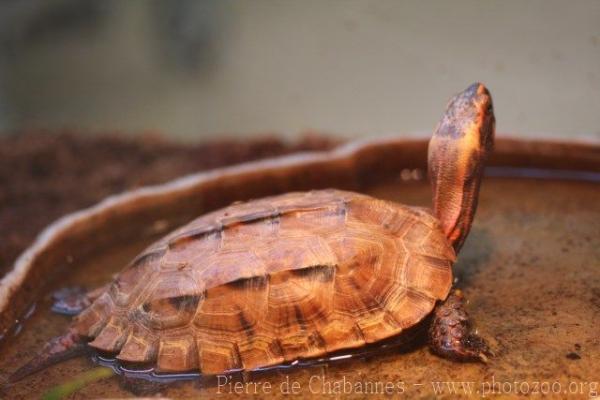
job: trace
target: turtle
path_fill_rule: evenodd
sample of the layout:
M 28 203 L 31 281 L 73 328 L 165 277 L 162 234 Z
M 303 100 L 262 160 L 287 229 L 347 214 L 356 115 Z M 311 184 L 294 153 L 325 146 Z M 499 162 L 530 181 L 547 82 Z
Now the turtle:
M 433 208 L 408 206 L 349 191 L 331 189 L 295 192 L 234 204 L 201 216 L 153 243 L 127 265 L 108 286 L 90 293 L 88 305 L 76 316 L 65 334 L 48 342 L 39 354 L 12 375 L 13 382 L 88 348 L 111 354 L 123 363 L 152 364 L 159 373 L 194 371 L 211 376 L 235 370 L 250 371 L 302 359 L 309 359 L 403 335 L 419 324 L 430 323 L 426 332 L 432 352 L 456 361 L 486 360 L 492 353 L 486 341 L 473 332 L 462 294 L 453 288 L 452 266 L 471 228 L 486 160 L 494 147 L 495 123 L 491 95 L 484 85 L 476 82 L 452 98 L 428 145 L 428 170 L 433 192 Z

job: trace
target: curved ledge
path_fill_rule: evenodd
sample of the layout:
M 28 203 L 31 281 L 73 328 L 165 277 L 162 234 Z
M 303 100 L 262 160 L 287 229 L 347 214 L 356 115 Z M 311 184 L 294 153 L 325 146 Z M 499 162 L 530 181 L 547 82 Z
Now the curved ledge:
M 424 168 L 426 164 L 427 140 L 385 137 L 350 142 L 328 152 L 309 152 L 248 163 L 185 176 L 164 184 L 142 188 L 109 197 L 92 207 L 66 215 L 44 229 L 32 245 L 21 254 L 10 271 L 0 282 L 0 340 L 42 294 L 54 277 L 70 268 L 77 268 L 77 261 L 98 250 L 133 237 L 155 236 L 198 215 L 233 202 L 296 190 L 330 187 L 358 190 L 368 184 L 393 177 L 406 168 Z M 502 138 L 497 140 L 495 150 L 489 166 L 554 169 L 600 173 L 600 146 L 596 143 L 573 143 Z

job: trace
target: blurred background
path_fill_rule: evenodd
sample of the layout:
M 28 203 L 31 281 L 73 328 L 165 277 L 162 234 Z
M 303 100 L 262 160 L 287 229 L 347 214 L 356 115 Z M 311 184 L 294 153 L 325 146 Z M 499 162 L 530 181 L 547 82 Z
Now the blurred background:
M 477 80 L 487 83 L 494 97 L 499 131 L 535 137 L 600 139 L 600 1 L 469 1 L 305 0 L 301 1 L 155 0 L 0 0 L 0 131 L 5 134 L 40 129 L 57 131 L 68 128 L 87 134 L 116 131 L 131 135 L 149 131 L 191 140 L 275 132 L 290 137 L 310 129 L 348 137 L 384 134 L 423 134 L 432 131 L 449 96 Z

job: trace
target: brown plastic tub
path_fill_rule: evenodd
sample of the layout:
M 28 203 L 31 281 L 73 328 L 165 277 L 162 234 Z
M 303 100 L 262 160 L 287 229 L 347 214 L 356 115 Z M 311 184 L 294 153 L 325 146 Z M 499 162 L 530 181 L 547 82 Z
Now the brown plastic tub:
M 260 376 L 271 383 L 270 396 L 281 396 L 286 381 L 298 381 L 303 395 L 365 395 L 364 388 L 381 388 L 379 382 L 393 382 L 395 393 L 416 396 L 452 395 L 434 382 L 474 382 L 472 390 L 487 391 L 488 395 L 545 394 L 586 396 L 599 391 L 600 369 L 600 194 L 600 146 L 589 143 L 567 143 L 500 138 L 489 164 L 474 227 L 455 267 L 458 284 L 471 300 L 470 308 L 482 334 L 492 342 L 497 354 L 489 364 L 455 364 L 432 356 L 424 346 L 414 346 L 407 354 L 391 351 L 366 359 L 355 359 L 326 367 L 318 366 Z M 104 283 L 145 245 L 174 227 L 201 214 L 236 201 L 290 191 L 329 187 L 350 189 L 409 204 L 430 204 L 429 186 L 424 177 L 427 141 L 382 138 L 349 143 L 329 152 L 302 153 L 190 175 L 162 185 L 144 188 L 105 199 L 96 206 L 65 216 L 44 230 L 34 244 L 21 255 L 11 272 L 0 282 L 0 333 L 4 336 L 0 353 L 0 372 L 7 374 L 40 349 L 43 342 L 65 330 L 69 319 L 49 313 L 48 293 L 56 288 L 77 284 L 92 287 Z M 49 387 L 93 366 L 89 359 L 81 358 L 58 365 L 3 390 L 16 397 L 36 398 Z M 128 396 L 116 377 L 89 385 L 80 391 L 81 396 Z M 162 393 L 174 397 L 189 397 L 204 392 L 225 394 L 234 390 L 228 387 L 201 388 L 190 382 L 162 389 Z M 351 381 L 351 393 L 336 393 L 336 381 Z

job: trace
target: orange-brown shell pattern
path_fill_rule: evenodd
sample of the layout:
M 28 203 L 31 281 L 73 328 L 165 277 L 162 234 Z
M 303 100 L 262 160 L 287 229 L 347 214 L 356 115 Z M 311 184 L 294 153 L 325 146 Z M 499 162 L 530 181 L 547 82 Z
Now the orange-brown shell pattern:
M 451 267 L 456 255 L 441 229 L 439 221 L 426 210 L 375 199 L 365 195 L 337 190 L 326 190 L 303 193 L 292 193 L 234 205 L 200 217 L 160 240 L 140 254 L 115 280 L 108 290 L 76 319 L 75 330 L 92 339 L 89 345 L 103 351 L 115 353 L 120 360 L 138 363 L 155 363 L 159 371 L 179 371 L 198 370 L 206 374 L 216 374 L 235 369 L 251 370 L 301 358 L 317 357 L 340 349 L 354 348 L 395 335 L 416 324 L 431 312 L 436 302 L 447 298 L 452 282 Z

